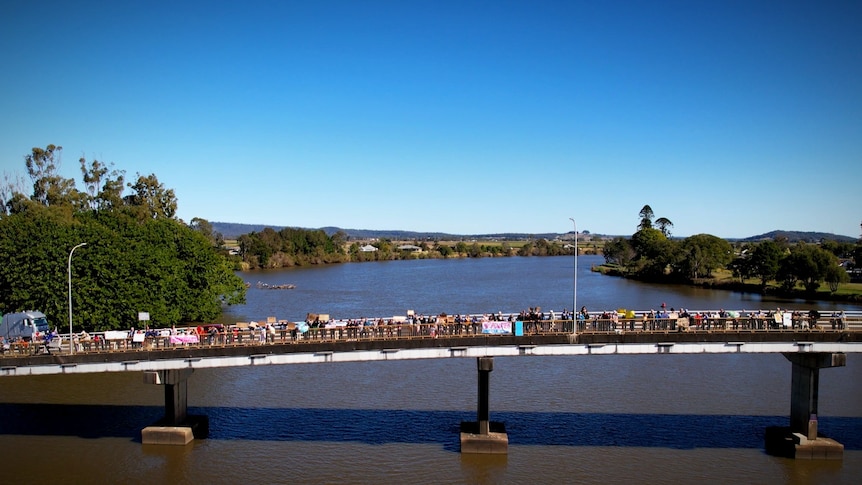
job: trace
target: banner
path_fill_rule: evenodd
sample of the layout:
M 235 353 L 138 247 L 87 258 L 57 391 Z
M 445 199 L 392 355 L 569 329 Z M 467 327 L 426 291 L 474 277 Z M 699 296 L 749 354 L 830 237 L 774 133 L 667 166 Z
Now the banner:
M 483 321 L 482 324 L 482 334 L 509 334 L 512 332 L 511 327 L 511 322 L 505 321 Z
M 129 331 L 104 331 L 104 338 L 107 340 L 123 340 L 127 339 L 129 335 Z

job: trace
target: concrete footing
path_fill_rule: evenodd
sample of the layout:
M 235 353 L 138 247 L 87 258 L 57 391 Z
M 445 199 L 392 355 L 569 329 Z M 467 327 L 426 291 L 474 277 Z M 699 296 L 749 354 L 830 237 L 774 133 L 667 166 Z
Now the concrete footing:
M 158 426 L 154 425 L 144 428 L 141 433 L 142 444 L 147 445 L 185 445 L 191 442 L 194 438 L 192 430 L 188 427 L 172 426 Z
M 487 434 L 479 432 L 479 422 L 462 422 L 460 432 L 461 453 L 484 454 L 508 454 L 508 437 L 505 428 L 504 423 L 498 422 L 490 422 Z
M 208 417 L 204 415 L 189 415 L 183 423 L 176 425 L 168 424 L 161 420 L 143 429 L 141 433 L 142 444 L 147 445 L 185 445 L 196 439 L 204 439 L 208 437 L 209 429 L 209 424 Z
M 801 433 L 794 433 L 790 427 L 768 427 L 765 434 L 766 444 L 766 452 L 772 455 L 796 459 L 819 460 L 843 460 L 844 445 L 834 440 L 823 436 L 818 436 L 814 439 L 810 439 Z

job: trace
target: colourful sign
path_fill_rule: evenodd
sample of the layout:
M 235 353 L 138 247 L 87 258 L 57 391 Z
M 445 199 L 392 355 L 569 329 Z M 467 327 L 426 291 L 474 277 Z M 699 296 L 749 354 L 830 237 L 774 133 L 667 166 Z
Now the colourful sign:
M 508 334 L 512 333 L 511 326 L 511 322 L 505 321 L 483 321 L 482 324 L 482 334 Z

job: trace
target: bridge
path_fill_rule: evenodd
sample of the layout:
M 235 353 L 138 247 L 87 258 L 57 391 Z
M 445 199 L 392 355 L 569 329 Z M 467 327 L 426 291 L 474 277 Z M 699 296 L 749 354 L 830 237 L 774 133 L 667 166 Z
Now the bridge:
M 676 355 L 782 353 L 791 363 L 792 376 L 790 428 L 767 430 L 767 452 L 800 458 L 842 458 L 843 446 L 817 434 L 819 369 L 846 365 L 846 354 L 862 353 L 862 312 L 848 313 L 840 322 L 830 316 L 819 320 L 790 322 L 786 327 L 781 320 L 759 316 L 723 316 L 701 321 L 685 321 L 680 318 L 591 318 L 580 321 L 539 319 L 517 320 L 514 315 L 435 319 L 432 323 L 414 323 L 400 318 L 334 322 L 306 328 L 301 324 L 270 321 L 271 325 L 235 325 L 207 333 L 194 328 L 165 333 L 157 332 L 140 339 L 123 332 L 126 338 L 97 340 L 47 352 L 34 353 L 35 345 L 0 355 L 0 377 L 109 372 L 142 372 L 145 383 L 165 386 L 165 417 L 158 423 L 143 430 L 143 443 L 185 444 L 207 433 L 207 419 L 187 414 L 187 381 L 196 370 L 209 368 L 314 363 L 334 363 L 441 358 L 477 358 L 479 393 L 477 422 L 462 424 L 462 452 L 506 453 L 508 441 L 500 424 L 489 421 L 489 377 L 495 357 L 623 355 L 647 354 Z

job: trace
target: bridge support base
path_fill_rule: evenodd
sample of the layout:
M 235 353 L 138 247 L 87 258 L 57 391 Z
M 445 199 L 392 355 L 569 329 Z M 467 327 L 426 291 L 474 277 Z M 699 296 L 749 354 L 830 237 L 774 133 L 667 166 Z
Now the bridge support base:
M 187 415 L 187 381 L 194 371 L 190 369 L 180 369 L 177 370 L 149 371 L 144 373 L 144 384 L 165 385 L 165 416 L 160 420 L 142 430 L 142 444 L 147 445 L 155 444 L 178 445 L 185 445 L 189 443 L 195 438 L 206 438 L 209 430 L 208 416 Z
M 819 385 L 819 369 L 824 368 L 846 366 L 846 354 L 834 353 L 784 353 L 785 357 L 792 362 L 791 410 L 789 427 L 769 427 L 766 431 L 766 450 L 768 454 L 799 459 L 814 459 L 843 460 L 844 446 L 832 439 L 819 435 L 817 417 Z
M 478 369 L 478 406 L 476 422 L 462 422 L 460 430 L 461 453 L 490 454 L 508 454 L 508 437 L 503 423 L 489 421 L 489 375 L 493 368 L 493 357 L 479 357 L 477 361 Z

